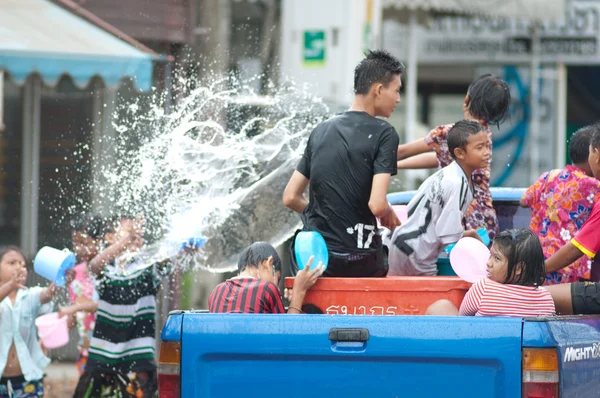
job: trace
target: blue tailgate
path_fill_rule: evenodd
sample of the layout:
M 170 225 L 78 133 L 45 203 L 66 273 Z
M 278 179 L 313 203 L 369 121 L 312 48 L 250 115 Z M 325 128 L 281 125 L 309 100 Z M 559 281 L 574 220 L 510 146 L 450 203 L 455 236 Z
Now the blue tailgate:
M 522 320 L 513 318 L 437 317 L 372 317 L 305 315 L 196 314 L 187 312 L 183 317 L 181 397 L 229 397 L 233 396 L 256 397 L 274 396 L 297 397 L 468 397 L 519 397 L 521 390 L 521 344 Z M 339 342 L 347 338 L 355 342 Z
M 571 317 L 563 317 L 539 318 L 534 320 L 527 319 L 524 325 L 523 334 L 523 347 L 546 347 L 553 346 L 558 348 L 560 373 L 561 397 L 580 397 L 585 398 L 600 397 L 599 381 L 600 377 L 600 316 L 573 316 Z

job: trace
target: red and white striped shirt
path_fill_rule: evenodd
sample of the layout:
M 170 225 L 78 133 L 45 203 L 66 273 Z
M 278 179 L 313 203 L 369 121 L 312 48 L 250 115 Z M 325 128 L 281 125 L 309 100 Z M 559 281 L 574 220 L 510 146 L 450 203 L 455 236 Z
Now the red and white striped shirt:
M 459 311 L 459 315 L 464 316 L 502 316 L 525 317 L 546 316 L 555 314 L 555 307 L 551 295 L 545 288 L 541 287 L 525 286 L 499 283 L 487 278 L 474 283 L 465 296 Z

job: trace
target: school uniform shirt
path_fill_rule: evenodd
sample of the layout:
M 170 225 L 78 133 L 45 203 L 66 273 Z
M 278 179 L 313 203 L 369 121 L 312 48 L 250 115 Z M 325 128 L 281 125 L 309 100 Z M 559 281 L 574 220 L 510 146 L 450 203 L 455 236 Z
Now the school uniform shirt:
M 169 271 L 169 266 L 152 265 L 148 267 L 136 270 L 124 272 L 112 266 L 107 266 L 102 277 L 99 281 L 97 288 L 99 296 L 96 322 L 89 348 L 89 356 L 84 370 L 89 373 L 99 372 L 123 374 L 140 371 L 152 371 L 156 369 L 155 354 L 155 339 L 156 295 L 160 286 L 161 280 Z M 135 270 L 135 263 L 126 268 Z
M 41 380 L 44 375 L 43 369 L 50 363 L 50 359 L 44 355 L 38 341 L 35 320 L 38 316 L 52 312 L 54 303 L 50 302 L 42 305 L 40 301 L 40 295 L 45 289 L 39 286 L 26 289 L 19 289 L 13 306 L 8 296 L 0 303 L 0 375 L 2 375 L 7 364 L 10 347 L 14 342 L 18 358 L 24 378 L 28 381 Z
M 394 176 L 397 172 L 397 150 L 400 139 L 394 128 L 387 121 L 371 116 L 364 112 L 348 111 L 334 117 L 318 125 L 311 133 L 304 153 L 296 169 L 310 181 L 310 192 L 309 203 L 302 215 L 302 221 L 306 230 L 318 231 L 324 238 L 330 252 L 342 254 L 360 253 L 367 254 L 372 251 L 382 251 L 381 237 L 378 233 L 376 219 L 368 207 L 374 175 L 383 172 Z
M 473 194 L 469 178 L 458 164 L 454 162 L 426 179 L 421 185 L 413 198 L 408 205 L 408 219 L 404 224 L 392 231 L 387 231 L 384 235 L 384 241 L 389 251 L 389 275 L 437 275 L 437 269 L 436 263 L 439 255 L 446 245 L 457 242 L 462 236 L 464 232 L 462 221 L 473 199 Z
M 555 305 L 550 293 L 542 287 L 526 286 L 507 284 L 502 284 L 487 278 L 485 278 L 474 283 L 465 296 L 462 303 L 459 311 L 459 315 L 466 316 L 501 316 L 522 317 L 549 316 L 555 314 Z
M 590 258 L 594 258 L 600 249 L 600 235 L 598 231 L 600 230 L 600 202 L 596 202 L 588 219 L 583 225 L 581 229 L 574 238 L 571 239 L 571 243 L 577 247 L 580 251 Z
M 275 284 L 248 276 L 232 278 L 216 286 L 208 298 L 209 310 L 212 313 L 273 313 L 280 314 L 285 312 L 281 298 L 281 294 L 279 289 Z

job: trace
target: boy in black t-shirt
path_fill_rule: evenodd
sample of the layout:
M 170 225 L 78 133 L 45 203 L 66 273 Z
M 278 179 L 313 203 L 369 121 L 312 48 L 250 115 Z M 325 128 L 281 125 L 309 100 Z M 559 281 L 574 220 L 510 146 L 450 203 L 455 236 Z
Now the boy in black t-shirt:
M 380 218 L 382 225 L 392 229 L 401 224 L 386 199 L 390 176 L 397 173 L 396 157 L 399 138 L 392 125 L 376 116 L 389 117 L 400 100 L 401 74 L 404 66 L 395 58 L 385 51 L 370 51 L 355 69 L 354 82 L 355 98 L 349 110 L 318 125 L 310 135 L 305 152 L 283 195 L 283 202 L 289 208 L 301 214 L 305 230 L 319 231 L 323 236 L 329 248 L 329 264 L 323 276 L 348 277 L 384 277 L 387 273 L 387 260 L 377 228 L 376 216 Z M 310 199 L 306 199 L 303 194 L 310 183 Z

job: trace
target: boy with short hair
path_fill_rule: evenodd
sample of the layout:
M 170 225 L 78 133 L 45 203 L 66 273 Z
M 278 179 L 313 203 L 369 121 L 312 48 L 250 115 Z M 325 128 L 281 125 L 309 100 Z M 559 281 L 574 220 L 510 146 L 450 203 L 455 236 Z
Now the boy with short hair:
M 525 192 L 520 202 L 522 207 L 528 207 L 532 209 L 530 228 L 539 238 L 546 258 L 549 258 L 576 235 L 590 215 L 594 204 L 600 200 L 600 181 L 592 177 L 591 169 L 588 161 L 591 136 L 596 130 L 600 130 L 600 125 L 592 125 L 581 128 L 572 136 L 569 143 L 569 153 L 572 163 L 564 168 L 552 170 L 541 175 L 539 179 Z M 546 285 L 574 282 L 590 278 L 590 259 L 586 256 L 582 256 L 576 261 L 566 267 L 550 273 L 546 277 Z
M 156 295 L 160 287 L 161 280 L 169 269 L 161 264 L 156 264 L 146 267 L 136 267 L 135 261 L 118 265 L 117 260 L 122 254 L 136 252 L 143 244 L 141 220 L 122 219 L 114 234 L 108 229 L 105 238 L 109 246 L 88 263 L 89 271 L 98 277 L 97 289 L 99 296 L 96 323 L 89 349 L 89 357 L 73 397 L 78 397 L 131 396 L 145 398 L 154 397 L 158 387 L 155 357 L 155 339 Z
M 385 276 L 387 272 L 387 260 L 377 228 L 376 216 L 380 218 L 382 225 L 391 228 L 401 224 L 387 200 L 387 191 L 391 176 L 397 174 L 396 155 L 399 139 L 394 127 L 377 116 L 389 118 L 400 99 L 401 75 L 404 67 L 396 58 L 384 51 L 370 51 L 354 70 L 354 102 L 349 110 L 318 125 L 310 135 L 304 154 L 284 191 L 283 200 L 284 205 L 301 214 L 305 230 L 317 231 L 325 238 L 329 251 L 329 264 L 323 276 L 340 277 L 376 277 Z M 310 183 L 310 200 L 306 200 L 303 193 Z M 296 260 L 292 250 L 292 264 Z
M 486 166 L 489 161 L 490 153 L 487 134 L 483 126 L 474 121 L 460 120 L 448 132 L 448 146 L 454 162 L 427 178 L 408 205 L 408 220 L 401 226 L 384 234 L 384 241 L 389 250 L 390 275 L 437 275 L 436 263 L 439 255 L 445 246 L 456 242 L 465 235 L 479 239 L 476 230 L 463 231 L 463 219 L 473 199 L 473 186 L 472 175 L 474 171 Z

